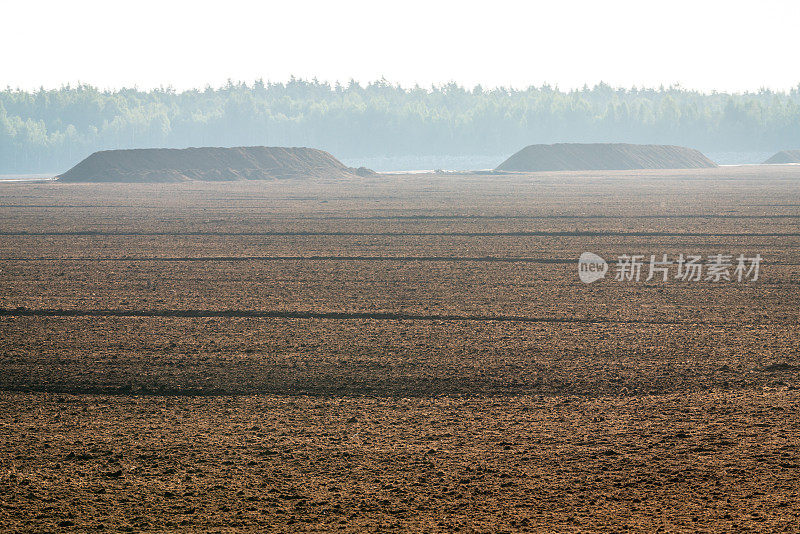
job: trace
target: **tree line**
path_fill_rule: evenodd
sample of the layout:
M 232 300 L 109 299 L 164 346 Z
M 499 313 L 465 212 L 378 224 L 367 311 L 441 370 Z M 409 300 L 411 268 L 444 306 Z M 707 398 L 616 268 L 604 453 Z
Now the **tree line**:
M 145 91 L 136 89 L 101 90 L 89 85 L 67 86 L 58 89 L 29 91 L 8 88 L 0 92 L 0 173 L 64 171 L 94 151 L 120 148 L 265 145 L 272 146 L 309 146 L 326 150 L 338 157 L 351 159 L 385 156 L 469 155 L 508 155 L 529 144 L 560 142 L 625 142 L 687 145 L 705 151 L 773 151 L 800 147 L 800 85 L 787 92 L 762 91 L 737 94 L 696 92 L 678 87 L 651 89 L 621 89 L 604 84 L 567 91 L 546 85 L 522 90 L 466 88 L 453 83 L 429 88 L 404 88 L 382 80 L 367 84 L 333 84 L 293 78 L 286 83 L 229 83 L 223 87 L 176 91 L 169 88 Z

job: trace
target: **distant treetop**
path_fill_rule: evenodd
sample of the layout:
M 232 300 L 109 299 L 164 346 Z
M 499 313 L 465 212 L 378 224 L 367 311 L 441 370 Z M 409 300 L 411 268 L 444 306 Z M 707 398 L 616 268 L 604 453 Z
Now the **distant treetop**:
M 652 89 L 620 89 L 604 84 L 566 92 L 547 85 L 520 90 L 505 88 L 465 88 L 453 83 L 429 88 L 404 88 L 382 80 L 363 86 L 355 82 L 331 84 L 292 78 L 288 83 L 229 83 L 223 87 L 178 91 L 168 88 L 146 91 L 131 89 L 105 91 L 86 85 L 34 91 L 0 90 L 0 173 L 63 171 L 97 150 L 128 148 L 212 146 L 308 146 L 323 149 L 341 158 L 429 155 L 489 155 L 503 158 L 530 144 L 565 142 L 620 142 L 683 145 L 706 151 L 776 151 L 800 147 L 800 86 L 788 92 L 763 91 L 742 94 L 702 93 L 675 87 Z

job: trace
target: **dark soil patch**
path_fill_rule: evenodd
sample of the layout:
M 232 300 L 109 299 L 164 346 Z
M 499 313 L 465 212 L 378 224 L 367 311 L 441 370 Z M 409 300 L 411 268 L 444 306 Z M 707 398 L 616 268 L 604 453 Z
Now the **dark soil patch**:
M 767 164 L 779 164 L 800 163 L 800 150 L 785 150 L 777 153 L 763 163 Z
M 603 170 L 661 169 L 708 168 L 718 166 L 697 150 L 680 146 L 656 145 L 612 144 L 586 144 L 563 143 L 550 145 L 531 145 L 519 151 L 496 168 L 501 171 L 533 172 L 538 171 Z
M 327 152 L 311 148 L 263 147 L 242 147 L 228 148 L 204 147 L 205 148 L 112 150 L 96 152 L 62 175 L 58 176 L 58 180 L 66 182 L 175 182 L 191 180 L 216 181 L 245 180 L 262 180 L 296 178 L 324 178 L 369 176 L 369 169 L 354 169 L 347 167 Z

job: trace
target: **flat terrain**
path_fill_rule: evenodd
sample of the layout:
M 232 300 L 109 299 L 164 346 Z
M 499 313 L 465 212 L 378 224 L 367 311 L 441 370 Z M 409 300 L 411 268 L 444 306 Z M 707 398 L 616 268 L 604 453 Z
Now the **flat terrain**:
M 796 166 L 747 166 L 679 171 L 565 172 L 491 176 L 393 175 L 347 180 L 153 184 L 0 183 L 0 523 L 12 531 L 107 530 L 456 531 L 783 531 L 796 529 L 800 518 L 796 481 L 800 475 L 800 169 Z M 620 282 L 613 279 L 617 255 L 708 255 L 763 256 L 758 282 L 656 280 Z M 577 257 L 586 250 L 601 255 L 612 265 L 606 279 L 586 286 L 577 277 Z

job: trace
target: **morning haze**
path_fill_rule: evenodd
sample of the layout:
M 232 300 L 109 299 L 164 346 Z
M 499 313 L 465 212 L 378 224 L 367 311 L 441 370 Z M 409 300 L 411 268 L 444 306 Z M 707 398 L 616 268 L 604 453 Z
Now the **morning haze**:
M 135 5 L 90 1 L 4 4 L 0 89 L 0 530 L 15 532 L 465 532 L 794 532 L 800 520 L 800 88 L 795 59 L 798 2 L 404 2 L 142 2 Z

